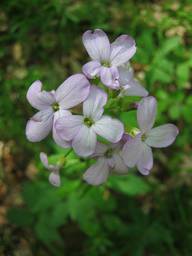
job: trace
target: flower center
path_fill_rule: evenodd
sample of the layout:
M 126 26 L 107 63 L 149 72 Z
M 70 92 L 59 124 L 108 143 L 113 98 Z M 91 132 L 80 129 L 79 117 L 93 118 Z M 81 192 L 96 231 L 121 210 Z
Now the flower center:
M 84 123 L 87 127 L 91 127 L 94 123 L 94 122 L 91 118 L 85 117 L 84 119 Z
M 107 158 L 111 158 L 113 154 L 113 149 L 111 148 L 109 149 L 105 152 L 105 157 Z
M 129 134 L 131 137 L 135 137 L 140 131 L 139 129 L 135 128 L 131 129 L 131 131 L 129 133 Z
M 102 66 L 106 67 L 110 67 L 110 63 L 107 61 L 103 61 L 102 64 Z
M 142 134 L 141 139 L 143 142 L 145 141 L 147 137 L 146 136 L 145 134 Z
M 59 104 L 56 102 L 52 104 L 52 108 L 54 112 L 58 111 L 60 108 Z

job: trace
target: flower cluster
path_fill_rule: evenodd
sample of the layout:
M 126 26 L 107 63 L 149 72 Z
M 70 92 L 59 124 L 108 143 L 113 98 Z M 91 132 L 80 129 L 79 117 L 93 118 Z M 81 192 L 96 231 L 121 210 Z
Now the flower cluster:
M 82 66 L 82 73 L 76 74 L 71 76 L 60 85 L 56 90 L 48 91 L 42 90 L 42 85 L 40 81 L 35 81 L 30 87 L 27 93 L 27 98 L 30 104 L 39 111 L 28 121 L 26 128 L 26 135 L 29 141 L 36 142 L 43 140 L 52 130 L 52 136 L 56 144 L 64 148 L 72 148 L 77 155 L 86 158 L 93 158 L 97 160 L 83 175 L 84 180 L 93 185 L 99 185 L 103 183 L 107 180 L 109 174 L 113 173 L 124 174 L 128 172 L 128 168 L 136 167 L 142 175 L 148 175 L 153 166 L 153 159 L 151 147 L 159 148 L 166 147 L 173 143 L 178 133 L 177 127 L 172 124 L 167 124 L 152 128 L 154 124 L 156 115 L 157 103 L 155 98 L 148 95 L 148 91 L 143 87 L 139 83 L 134 77 L 133 71 L 129 62 L 136 51 L 136 45 L 134 39 L 127 35 L 121 35 L 111 44 L 106 34 L 100 28 L 94 31 L 88 31 L 83 34 L 83 43 L 91 59 L 92 60 Z M 115 108 L 122 100 L 129 96 L 134 96 L 143 97 L 140 101 L 136 103 L 138 128 L 133 127 L 130 131 L 119 119 L 118 114 L 114 117 L 107 104 L 112 100 L 116 103 Z M 51 172 L 49 178 L 50 182 L 56 186 L 60 185 L 60 165 L 49 165 L 46 153 L 41 153 L 40 158 L 44 166 Z

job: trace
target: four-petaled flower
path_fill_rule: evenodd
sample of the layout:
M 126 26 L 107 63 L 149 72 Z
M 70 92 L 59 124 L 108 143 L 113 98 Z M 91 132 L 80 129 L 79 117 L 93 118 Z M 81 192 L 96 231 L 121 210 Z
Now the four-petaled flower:
M 136 48 L 134 39 L 127 35 L 122 35 L 117 38 L 111 45 L 106 34 L 101 29 L 96 29 L 94 32 L 90 31 L 86 31 L 83 35 L 83 43 L 88 53 L 92 60 L 83 66 L 82 70 L 87 77 L 91 79 L 98 75 L 101 79 L 102 83 L 111 88 L 115 89 L 119 88 L 119 80 L 118 82 L 119 76 L 118 67 L 128 62 L 136 52 Z
M 79 155 L 84 157 L 89 156 L 94 153 L 96 145 L 97 139 L 97 135 L 102 137 L 113 143 L 118 142 L 121 138 L 123 134 L 124 130 L 123 124 L 119 120 L 103 115 L 104 109 L 103 108 L 107 101 L 107 94 L 102 90 L 95 86 L 91 86 L 89 95 L 87 99 L 83 103 L 83 116 L 79 115 L 74 115 L 59 117 L 55 123 L 55 128 L 59 137 L 65 141 L 72 141 L 72 146 L 75 152 Z
M 54 186 L 59 187 L 61 183 L 60 179 L 60 175 L 59 170 L 60 172 L 60 167 L 59 165 L 55 165 L 49 164 L 47 155 L 43 152 L 41 152 L 40 155 L 40 159 L 44 167 L 50 171 L 49 180 L 50 183 Z
M 26 135 L 29 141 L 34 142 L 40 141 L 46 137 L 50 132 L 53 128 L 53 137 L 56 143 L 64 147 L 69 147 L 70 143 L 59 139 L 54 127 L 54 124 L 58 117 L 65 116 L 69 116 L 72 114 L 68 110 L 84 101 L 87 97 L 89 93 L 90 86 L 89 82 L 83 74 L 77 74 L 71 76 L 66 80 L 58 87 L 56 91 L 42 91 L 42 83 L 39 81 L 34 82 L 30 87 L 27 93 L 27 98 L 30 104 L 35 108 L 39 110 L 28 122 L 26 128 Z
M 97 158 L 97 162 L 87 169 L 88 170 L 84 173 L 83 178 L 86 182 L 92 185 L 99 185 L 105 182 L 106 182 L 107 179 L 110 173 L 124 174 L 128 172 L 128 169 L 123 160 L 121 154 L 121 150 L 123 145 L 122 141 L 119 142 L 114 144 L 108 145 L 103 144 L 98 142 L 96 146 L 95 153 L 91 156 Z
M 151 147 L 160 148 L 166 147 L 173 143 L 175 139 L 178 134 L 178 129 L 175 125 L 171 124 L 166 124 L 153 128 L 152 128 L 155 121 L 156 113 L 156 99 L 151 96 L 149 97 L 143 98 L 140 102 L 138 106 L 137 113 L 137 119 L 140 131 L 134 138 L 128 140 L 125 144 L 123 148 L 123 153 L 122 153 L 125 164 L 129 167 L 133 167 L 136 165 L 140 173 L 144 175 L 148 175 L 153 166 L 153 157 Z

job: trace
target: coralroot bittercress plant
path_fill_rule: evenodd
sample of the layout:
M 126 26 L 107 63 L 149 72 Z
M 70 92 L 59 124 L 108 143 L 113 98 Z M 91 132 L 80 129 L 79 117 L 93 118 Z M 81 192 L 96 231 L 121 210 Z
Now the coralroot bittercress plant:
M 97 161 L 86 170 L 83 176 L 84 180 L 93 185 L 100 185 L 106 181 L 110 173 L 128 174 L 128 169 L 136 166 L 140 173 L 144 175 L 148 175 L 153 166 L 153 159 L 151 147 L 161 148 L 166 147 L 173 143 L 178 133 L 177 127 L 172 124 L 167 124 L 152 128 L 155 121 L 157 103 L 155 98 L 148 95 L 148 91 L 137 82 L 134 78 L 133 71 L 129 63 L 136 51 L 136 45 L 134 39 L 127 35 L 122 35 L 116 39 L 113 43 L 110 43 L 106 33 L 99 29 L 92 31 L 88 31 L 83 34 L 83 43 L 92 61 L 85 64 L 82 68 L 82 72 L 71 76 L 60 85 L 56 90 L 48 91 L 42 90 L 42 85 L 40 81 L 34 82 L 30 87 L 27 93 L 27 98 L 30 104 L 39 111 L 28 121 L 26 128 L 26 135 L 29 141 L 36 142 L 43 140 L 51 131 L 55 143 L 64 148 L 72 148 L 78 156 L 86 158 L 93 158 Z M 137 96 L 142 97 L 139 103 L 135 102 L 134 106 L 137 110 L 137 119 L 139 130 L 134 127 L 128 131 L 126 125 L 119 120 L 120 111 L 129 111 L 130 107 L 127 105 L 125 110 L 122 103 L 125 97 L 131 96 Z M 60 171 L 61 165 L 50 165 L 46 154 L 41 152 L 40 157 L 42 163 L 50 172 L 49 181 L 55 186 L 60 186 Z M 72 108 L 81 105 L 79 112 L 74 114 Z M 67 157 L 63 163 L 67 161 Z

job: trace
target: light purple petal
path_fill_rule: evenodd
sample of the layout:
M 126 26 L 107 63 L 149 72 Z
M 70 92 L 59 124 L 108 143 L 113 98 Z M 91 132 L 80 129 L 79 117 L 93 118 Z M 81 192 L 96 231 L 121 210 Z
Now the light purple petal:
M 99 75 L 101 66 L 100 62 L 96 61 L 91 61 L 89 62 L 84 65 L 83 64 L 82 70 L 83 72 L 86 76 L 87 77 L 90 79 L 91 79 Z
M 135 53 L 136 51 L 135 40 L 131 37 L 127 35 L 122 35 L 116 39 L 111 45 L 111 55 L 110 57 L 112 66 L 119 66 L 129 61 Z
M 124 130 L 123 124 L 118 120 L 116 119 L 112 119 L 111 117 L 107 116 L 103 116 L 101 119 L 96 122 L 93 126 L 94 131 L 99 135 L 102 137 L 103 137 L 111 142 L 115 143 L 119 141 L 122 138 Z
M 124 96 L 135 96 L 146 97 L 148 95 L 148 91 L 135 80 L 130 81 L 127 85 L 126 85 L 121 88 L 123 89 L 121 93 Z
M 55 143 L 64 148 L 68 148 L 71 147 L 71 142 L 67 141 L 60 136 L 57 132 L 55 128 L 55 126 L 56 120 L 60 118 L 66 116 L 64 117 L 68 117 L 72 115 L 69 111 L 64 110 L 60 110 L 54 113 L 53 135 L 53 138 L 55 142 Z
M 85 100 L 89 94 L 90 84 L 86 77 L 82 74 L 77 74 L 71 76 L 60 85 L 56 91 L 55 96 L 56 94 L 56 99 L 62 109 L 68 109 L 73 107 L 79 104 Z
M 93 32 L 90 30 L 89 30 L 84 33 L 82 38 L 83 42 L 84 45 L 90 57 L 94 60 L 102 61 L 106 61 L 109 60 L 110 52 L 110 43 L 108 38 L 106 34 L 102 30 L 98 29 L 97 29 Z
M 94 153 L 96 145 L 96 135 L 91 126 L 90 128 L 84 125 L 83 125 L 79 131 L 79 132 L 75 137 L 72 142 L 72 146 L 75 152 L 79 155 L 85 157 L 92 155 Z
M 52 172 L 56 172 L 56 174 L 59 170 L 60 169 L 58 165 L 53 165 L 48 163 L 48 159 L 47 154 L 46 154 L 43 152 L 41 152 L 40 155 L 40 159 L 42 163 L 45 168 Z
M 133 80 L 133 69 L 126 66 L 124 67 L 125 66 L 120 66 L 119 68 L 118 66 L 119 77 L 119 81 L 121 86 L 125 86 L 127 84 L 132 80 Z
M 62 184 L 61 183 L 59 172 L 51 172 L 49 176 L 49 182 L 54 186 L 58 187 Z
M 26 128 L 26 135 L 28 140 L 32 142 L 37 142 L 43 140 L 50 132 L 52 128 L 53 124 L 53 113 L 52 108 L 50 108 L 46 110 L 43 110 L 34 115 L 27 123 Z
M 157 103 L 155 98 L 151 96 L 144 98 L 139 102 L 137 112 L 137 119 L 139 126 L 139 127 L 143 134 L 144 133 L 148 132 L 152 128 L 155 121 L 156 113 L 156 107 Z
M 106 182 L 107 179 L 109 174 L 109 168 L 107 162 L 104 158 L 99 158 L 97 162 L 93 165 L 84 173 L 83 178 L 86 182 L 92 185 L 96 185 L 96 186 L 101 184 L 105 182 Z
M 97 142 L 94 154 L 92 155 L 95 156 L 103 156 L 107 150 L 108 149 L 108 145 L 98 142 Z
M 113 155 L 113 159 L 115 164 L 113 170 L 115 172 L 121 174 L 127 173 L 128 172 L 128 168 L 125 164 L 121 155 L 119 154 L 121 153 L 114 153 Z
M 119 82 L 118 80 L 119 76 L 118 69 L 115 67 L 102 67 L 100 71 L 100 76 L 102 83 L 111 88 L 111 89 L 115 89 L 119 88 Z
M 47 154 L 46 154 L 43 152 L 41 152 L 40 155 L 40 159 L 42 163 L 45 168 L 49 169 L 49 166 Z
M 134 138 L 130 138 L 125 144 L 122 151 L 122 156 L 124 161 L 127 166 L 131 168 L 135 166 L 139 159 L 141 155 L 143 148 L 143 144 L 141 140 L 141 136 L 139 135 Z
M 55 123 L 55 126 L 56 132 L 61 139 L 67 141 L 71 141 L 78 133 L 83 125 L 83 116 L 77 115 L 69 115 L 57 119 Z
M 91 86 L 90 91 L 90 93 L 87 99 L 84 101 L 83 106 L 83 112 L 85 117 L 90 117 L 94 120 L 96 121 L 97 120 L 102 116 L 104 110 L 103 109 L 103 108 L 107 101 L 107 94 L 102 90 L 95 86 Z
M 39 110 L 44 110 L 46 109 L 54 103 L 55 101 L 54 93 L 50 92 L 42 91 L 42 85 L 41 81 L 35 81 L 29 88 L 26 96 L 27 98 L 27 99 L 31 105 L 32 106 L 35 108 Z
M 145 141 L 148 145 L 152 147 L 161 148 L 166 147 L 172 144 L 175 140 L 179 132 L 177 127 L 175 125 L 171 124 L 165 124 L 152 129 L 148 132 L 146 141 Z
M 152 151 L 150 147 L 143 143 L 142 145 L 143 147 L 142 154 L 141 154 L 137 163 L 137 167 L 140 173 L 144 175 L 148 175 L 153 166 L 153 158 Z

